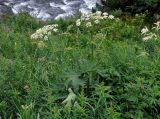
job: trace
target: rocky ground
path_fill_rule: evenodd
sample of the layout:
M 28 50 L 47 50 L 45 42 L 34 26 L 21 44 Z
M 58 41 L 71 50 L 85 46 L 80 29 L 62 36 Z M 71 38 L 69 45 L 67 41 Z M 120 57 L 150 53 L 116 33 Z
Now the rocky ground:
M 10 7 L 6 6 L 3 2 L 4 2 L 4 0 L 0 0 L 0 15 L 7 14 L 12 14 L 13 13 Z

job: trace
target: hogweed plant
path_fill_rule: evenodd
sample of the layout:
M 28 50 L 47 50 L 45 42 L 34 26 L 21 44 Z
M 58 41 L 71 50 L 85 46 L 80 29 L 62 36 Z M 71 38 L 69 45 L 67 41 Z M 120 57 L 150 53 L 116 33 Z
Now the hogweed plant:
M 93 39 L 95 35 L 96 34 L 100 32 L 99 29 L 99 27 L 100 23 L 101 23 L 106 20 L 109 19 L 107 20 L 112 20 L 116 18 L 112 15 L 110 15 L 106 12 L 102 13 L 101 11 L 96 11 L 98 12 L 86 14 L 82 14 L 82 16 L 78 19 L 76 21 L 76 23 L 75 23 L 78 28 L 78 32 L 80 29 L 79 27 L 83 26 L 86 27 L 86 33 L 87 31 L 90 35 L 90 39 L 89 42 L 91 45 L 91 55 L 93 59 L 94 57 L 94 47 L 93 40 L 95 39 Z M 104 25 L 103 27 L 105 27 Z
M 149 30 L 146 26 L 141 30 L 142 40 L 144 42 L 145 48 L 147 52 L 149 55 L 150 56 L 152 57 L 154 52 L 156 51 L 154 50 L 158 50 L 158 46 L 160 38 L 160 34 L 159 36 L 160 30 L 160 23 L 158 20 L 155 24 L 154 22 L 154 26 Z
M 43 48 L 47 48 L 47 46 L 45 42 L 46 41 L 50 40 L 48 41 L 51 43 L 53 41 L 49 41 L 52 40 L 53 39 L 49 39 L 52 35 L 56 36 L 56 37 L 60 43 L 61 41 L 61 40 L 63 33 L 60 33 L 59 29 L 59 25 L 57 24 L 53 24 L 51 25 L 47 25 L 37 30 L 36 31 L 36 32 L 31 35 L 31 39 L 35 41 L 32 42 L 36 43 L 37 47 L 37 48 L 41 49 Z M 59 64 L 62 64 L 61 57 L 62 59 L 62 49 L 58 50 L 56 52 L 58 58 Z
M 156 37 L 157 37 L 155 33 L 150 32 L 146 26 L 144 26 L 146 27 L 141 30 L 141 34 L 143 37 L 143 39 L 142 40 L 146 42 L 147 41 L 152 39 L 156 39 Z
M 95 50 L 94 36 L 97 36 L 95 35 L 101 31 L 98 29 L 102 29 L 102 27 L 106 27 L 105 25 L 101 27 L 100 28 L 100 24 L 106 20 L 113 20 L 116 18 L 112 15 L 110 15 L 106 12 L 102 13 L 101 11 L 96 11 L 98 12 L 86 14 L 82 14 L 82 16 L 78 19 L 76 20 L 75 24 L 77 27 L 77 33 L 78 39 L 80 34 L 79 32 L 81 32 L 80 28 L 83 27 L 84 27 L 86 32 L 90 34 L 90 38 L 88 42 L 88 44 L 92 45 L 91 46 L 91 60 L 94 61 L 94 48 Z M 89 90 L 92 80 L 93 80 L 93 76 L 92 72 L 91 72 L 89 77 L 87 81 L 87 94 L 89 94 Z

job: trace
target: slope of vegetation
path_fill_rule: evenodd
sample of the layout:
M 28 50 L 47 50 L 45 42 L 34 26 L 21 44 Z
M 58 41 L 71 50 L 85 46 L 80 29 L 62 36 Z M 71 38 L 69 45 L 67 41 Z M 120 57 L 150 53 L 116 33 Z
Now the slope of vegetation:
M 16 16 L 5 17 L 1 19 L 0 26 L 0 111 L 0 118 L 5 119 L 62 119 L 121 119 L 125 118 L 132 119 L 147 119 L 160 118 L 160 37 L 159 22 L 150 26 L 145 26 L 144 19 L 145 15 L 141 14 L 134 17 L 129 17 L 124 21 L 111 15 L 105 14 L 98 12 L 93 15 L 84 16 L 77 20 L 77 17 L 65 20 L 51 21 L 45 22 L 39 21 L 25 14 L 21 14 Z M 49 24 L 51 25 L 56 24 L 56 29 L 52 28 L 46 32 L 41 29 L 36 32 L 37 29 L 42 28 Z M 42 34 L 44 35 L 41 37 L 36 35 Z M 39 34 L 34 35 L 35 32 Z

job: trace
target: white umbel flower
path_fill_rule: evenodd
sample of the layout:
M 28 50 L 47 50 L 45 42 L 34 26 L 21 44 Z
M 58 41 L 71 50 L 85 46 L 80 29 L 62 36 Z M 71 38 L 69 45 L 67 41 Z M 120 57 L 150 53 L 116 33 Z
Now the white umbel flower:
M 106 11 L 105 13 L 104 11 L 103 16 L 108 16 L 109 15 Z
M 56 28 L 54 28 L 53 31 L 56 32 L 59 30 Z
M 80 26 L 81 24 L 81 20 L 79 18 L 76 22 L 76 26 Z
M 157 40 L 157 35 L 154 33 L 148 33 L 148 34 L 144 36 L 142 40 L 145 41 L 151 40 L 152 39 Z
M 110 19 L 114 19 L 114 16 L 113 15 L 109 15 L 108 18 Z
M 156 26 L 152 28 L 155 29 L 158 31 L 160 28 L 160 21 L 155 22 L 157 23 L 154 23 Z
M 86 27 L 91 27 L 92 25 L 92 23 L 91 22 L 87 22 Z
M 141 30 L 141 34 L 143 35 L 147 33 L 149 31 L 147 27 L 145 26 L 146 27 Z
M 31 39 L 41 39 L 48 40 L 48 35 L 49 37 L 52 33 L 53 32 L 57 32 L 58 31 L 57 26 L 58 28 L 58 24 L 55 24 L 51 25 L 47 25 L 42 28 L 41 28 L 37 30 L 36 31 L 35 33 L 31 35 Z
M 97 11 L 96 14 L 97 16 L 101 16 L 102 14 L 102 12 L 101 11 Z
M 151 37 L 153 36 L 145 36 L 143 39 L 143 41 L 147 41 L 153 38 Z
M 111 20 L 116 18 L 112 15 L 110 15 L 106 12 L 102 13 L 101 11 L 98 11 L 94 13 L 82 14 L 82 15 L 79 20 L 78 18 L 75 24 L 76 26 L 80 26 L 81 24 L 85 24 L 87 28 L 88 27 L 91 27 L 93 25 L 98 24 L 102 21 L 107 19 Z
M 46 34 L 50 36 L 51 35 L 51 31 L 50 31 Z
M 44 35 L 44 40 L 47 41 L 49 39 L 47 35 L 45 37 Z
M 95 20 L 94 22 L 95 24 L 99 24 L 101 22 L 99 20 Z

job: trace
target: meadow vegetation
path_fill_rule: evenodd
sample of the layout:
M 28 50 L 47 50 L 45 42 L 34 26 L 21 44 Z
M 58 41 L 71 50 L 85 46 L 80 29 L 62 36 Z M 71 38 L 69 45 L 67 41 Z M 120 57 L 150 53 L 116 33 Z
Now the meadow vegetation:
M 64 20 L 61 19 L 56 21 L 39 21 L 24 13 L 16 16 L 6 16 L 0 19 L 0 104 L 0 118 L 5 119 L 91 119 L 147 119 L 160 118 L 160 22 L 148 25 L 144 22 L 145 14 L 139 14 L 122 19 L 107 13 L 95 12 L 97 13 L 78 16 Z

